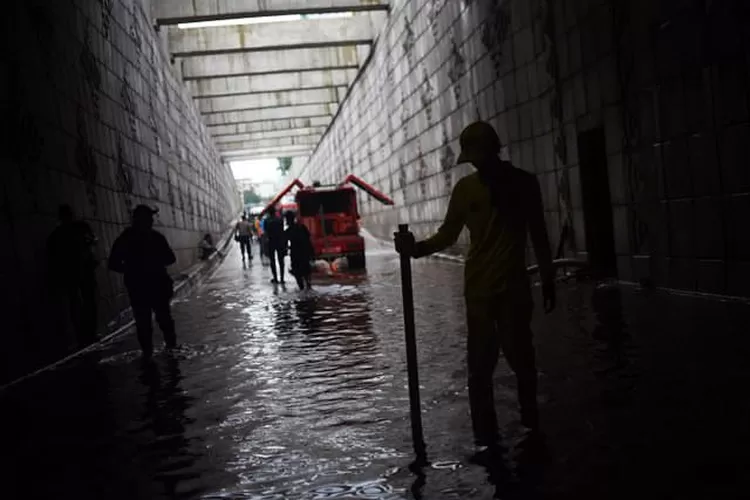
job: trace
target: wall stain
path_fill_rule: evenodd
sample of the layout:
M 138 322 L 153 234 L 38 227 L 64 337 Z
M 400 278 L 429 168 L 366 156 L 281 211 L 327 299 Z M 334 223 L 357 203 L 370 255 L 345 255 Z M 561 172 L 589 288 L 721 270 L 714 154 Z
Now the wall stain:
M 128 29 L 128 33 L 136 49 L 135 61 L 132 61 L 136 67 L 140 67 L 140 59 L 142 52 L 142 47 L 143 43 L 137 16 L 137 9 L 134 2 L 130 10 L 130 24 Z
M 79 59 L 84 75 L 85 79 L 89 86 L 92 105 L 94 115 L 97 119 L 101 119 L 100 100 L 100 94 L 102 79 L 98 62 L 91 49 L 91 27 L 89 22 L 87 21 L 84 31 L 84 39 L 81 52 Z
M 409 203 L 409 198 L 407 194 L 407 186 L 408 182 L 406 169 L 406 165 L 404 161 L 403 157 L 399 157 L 398 183 L 399 189 L 401 189 L 403 193 L 404 203 L 405 204 Z
M 147 187 L 150 198 L 156 201 L 160 201 L 160 192 L 158 187 L 156 183 L 156 179 L 153 164 L 153 157 L 149 153 L 148 158 L 148 183 Z
M 101 8 L 101 31 L 103 36 L 105 40 L 109 40 L 111 26 L 112 16 L 112 11 L 115 0 L 97 0 Z
M 136 115 L 137 111 L 133 96 L 133 92 L 129 80 L 129 72 L 126 64 L 123 76 L 123 81 L 120 94 L 122 104 L 128 115 L 128 122 L 130 135 L 135 141 L 139 141 L 140 137 L 139 131 L 138 120 Z
M 427 17 L 430 31 L 435 42 L 439 39 L 440 31 L 440 26 L 439 21 L 441 12 L 444 7 L 447 0 L 429 0 L 426 6 L 427 12 Z
M 429 175 L 427 162 L 426 162 L 422 151 L 420 146 L 418 149 L 418 175 L 420 191 L 420 195 L 423 200 L 428 197 L 427 180 Z
M 573 222 L 572 206 L 570 198 L 570 182 L 569 175 L 570 167 L 563 123 L 564 123 L 563 109 L 561 96 L 562 81 L 559 69 L 559 57 L 556 42 L 556 32 L 555 27 L 557 22 L 551 0 L 547 0 L 541 4 L 540 9 L 534 17 L 535 22 L 542 24 L 544 39 L 543 57 L 547 73 L 553 83 L 550 89 L 550 116 L 552 121 L 553 147 L 557 165 L 562 167 L 559 175 L 557 188 L 562 220 L 562 225 L 568 227 L 567 242 L 559 242 L 563 252 L 566 243 L 572 252 L 577 253 L 575 229 Z M 558 235 L 552 235 L 553 239 Z
M 505 61 L 505 55 L 503 49 L 503 45 L 506 40 L 510 30 L 511 16 L 511 9 L 506 0 L 492 0 L 486 3 L 489 7 L 486 16 L 481 38 L 482 44 L 489 53 L 496 79 L 501 76 L 503 64 Z
M 132 196 L 134 192 L 134 184 L 133 175 L 131 171 L 125 155 L 122 138 L 118 133 L 116 139 L 117 161 L 117 184 L 120 191 L 123 195 L 123 199 L 127 212 L 130 213 L 133 208 L 133 203 Z
M 460 78 L 466 72 L 466 61 L 458 45 L 458 44 L 455 32 L 451 32 L 451 56 L 449 62 L 449 66 L 448 75 L 451 83 L 451 87 L 454 98 L 455 98 L 456 108 L 460 107 L 462 103 L 462 90 L 460 82 Z
M 426 69 L 423 69 L 423 76 L 420 97 L 423 108 L 425 112 L 428 128 L 432 125 L 432 107 L 431 103 L 434 98 L 434 90 Z
M 82 176 L 84 184 L 88 203 L 94 214 L 98 215 L 97 190 L 96 182 L 98 175 L 98 165 L 86 131 L 85 113 L 80 105 L 77 109 L 76 121 L 77 125 L 76 156 L 76 162 L 78 169 Z
M 446 195 L 450 194 L 453 188 L 453 179 L 452 170 L 455 166 L 456 156 L 451 146 L 449 141 L 445 124 L 442 124 L 442 145 L 440 163 L 443 176 L 443 181 L 444 192 Z
M 176 224 L 177 215 L 176 214 L 176 199 L 174 183 L 171 173 L 168 168 L 167 175 L 167 198 L 171 209 L 173 220 Z
M 410 22 L 409 22 L 408 18 L 404 18 L 404 40 L 402 43 L 402 47 L 404 51 L 404 54 L 408 64 L 410 73 L 414 66 L 414 55 L 413 50 L 416 42 L 415 39 L 415 35 Z

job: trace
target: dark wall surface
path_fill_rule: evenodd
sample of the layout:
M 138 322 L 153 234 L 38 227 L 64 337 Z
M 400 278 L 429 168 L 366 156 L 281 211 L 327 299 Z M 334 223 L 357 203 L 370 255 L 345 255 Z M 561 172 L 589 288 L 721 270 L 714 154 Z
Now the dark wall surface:
M 337 118 L 305 168 L 298 172 L 304 181 L 338 181 L 351 172 L 361 176 L 395 198 L 395 209 L 362 198 L 367 227 L 377 236 L 389 238 L 398 222 L 408 222 L 419 236 L 437 230 L 447 207 L 448 196 L 456 180 L 473 170 L 467 165 L 454 166 L 462 127 L 479 118 L 493 123 L 507 147 L 504 153 L 517 166 L 536 174 L 541 182 L 551 242 L 556 247 L 566 225 L 570 230 L 564 246 L 566 256 L 585 255 L 587 222 L 584 211 L 578 144 L 580 135 L 601 127 L 605 134 L 606 162 L 600 164 L 608 180 L 618 277 L 629 282 L 649 278 L 659 286 L 731 295 L 750 295 L 750 234 L 746 228 L 750 213 L 748 86 L 750 38 L 741 28 L 748 25 L 748 1 L 590 0 L 394 0 L 391 19 L 376 44 L 371 61 L 341 107 Z M 453 252 L 464 251 L 469 238 L 464 234 Z
M 3 21 L 4 56 L 0 67 L 3 116 L 2 187 L 0 206 L 0 285 L 4 295 L 0 330 L 3 336 L 2 379 L 8 378 L 70 351 L 72 338 L 61 302 L 48 288 L 45 249 L 46 239 L 56 225 L 58 204 L 70 204 L 78 217 L 88 221 L 99 239 L 96 251 L 100 263 L 97 273 L 100 300 L 99 331 L 104 332 L 107 323 L 128 305 L 120 277 L 106 270 L 105 261 L 114 238 L 129 224 L 131 208 L 142 202 L 160 208 L 156 229 L 164 233 L 177 254 L 178 262 L 169 270 L 175 275 L 196 262 L 198 242 L 204 233 L 222 234 L 240 207 L 229 165 L 222 163 L 181 81 L 177 80 L 147 13 L 149 9 L 138 0 L 25 0 L 4 2 Z

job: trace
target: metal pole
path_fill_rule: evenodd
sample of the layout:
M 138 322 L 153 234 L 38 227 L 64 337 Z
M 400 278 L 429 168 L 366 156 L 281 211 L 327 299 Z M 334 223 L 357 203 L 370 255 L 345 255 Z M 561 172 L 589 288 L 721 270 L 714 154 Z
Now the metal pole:
M 420 401 L 416 343 L 413 297 L 411 261 L 411 256 L 401 254 L 400 259 L 404 322 L 407 360 L 408 379 L 413 446 L 419 462 L 426 462 L 426 447 L 424 442 Z M 410 234 L 407 224 L 400 224 L 398 235 L 403 236 Z

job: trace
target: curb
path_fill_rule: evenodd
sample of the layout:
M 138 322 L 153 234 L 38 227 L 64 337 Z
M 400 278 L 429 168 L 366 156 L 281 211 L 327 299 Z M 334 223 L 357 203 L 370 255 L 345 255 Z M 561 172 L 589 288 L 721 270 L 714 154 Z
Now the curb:
M 84 348 L 74 352 L 59 360 L 0 386 L 0 393 L 38 375 L 61 366 L 84 354 L 95 350 L 116 340 L 127 333 L 134 325 L 131 308 L 129 307 L 119 313 L 116 319 L 108 324 L 109 333 L 94 343 Z M 184 297 L 192 291 L 223 262 L 225 254 L 221 255 L 216 251 L 207 261 L 195 264 L 182 273 L 172 278 L 180 278 L 175 280 L 173 299 Z M 228 247 L 232 240 L 233 229 L 228 229 L 217 247 L 217 251 L 223 251 Z

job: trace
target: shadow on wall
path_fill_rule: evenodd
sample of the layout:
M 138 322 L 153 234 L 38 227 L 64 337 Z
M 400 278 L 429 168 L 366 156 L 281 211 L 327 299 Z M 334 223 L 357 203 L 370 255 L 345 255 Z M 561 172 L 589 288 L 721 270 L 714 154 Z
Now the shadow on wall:
M 45 245 L 56 224 L 58 204 L 70 204 L 73 214 L 86 223 L 98 242 L 92 249 L 95 261 L 104 261 L 115 238 L 129 224 L 131 207 L 144 203 L 161 209 L 157 228 L 166 235 L 179 259 L 172 271 L 178 273 L 192 265 L 198 258 L 197 244 L 207 231 L 219 237 L 239 210 L 232 173 L 214 149 L 182 83 L 175 78 L 140 2 L 132 2 L 130 11 L 101 9 L 98 2 L 12 0 L 5 5 L 3 38 L 9 54 L 0 64 L 5 78 L 0 88 L 7 131 L 7 145 L 0 150 L 3 162 L 0 215 L 0 255 L 3 259 L 2 284 L 3 357 L 0 361 L 0 379 L 7 380 L 59 358 L 76 344 L 70 323 L 85 324 L 90 332 L 91 319 L 59 297 L 77 296 L 82 303 L 96 303 L 96 330 L 100 331 L 127 306 L 122 281 L 100 265 L 92 272 L 96 283 L 94 302 L 89 284 L 64 293 L 50 286 Z M 133 36 L 139 43 L 113 36 L 112 25 L 133 26 Z M 55 272 L 65 272 L 65 265 L 57 263 Z

